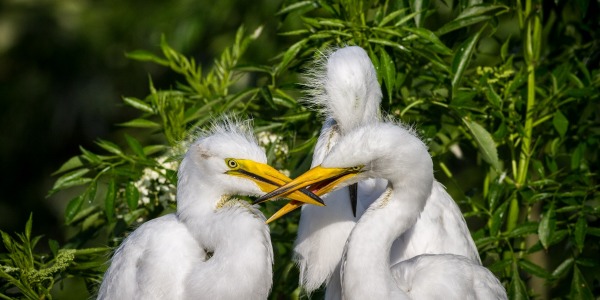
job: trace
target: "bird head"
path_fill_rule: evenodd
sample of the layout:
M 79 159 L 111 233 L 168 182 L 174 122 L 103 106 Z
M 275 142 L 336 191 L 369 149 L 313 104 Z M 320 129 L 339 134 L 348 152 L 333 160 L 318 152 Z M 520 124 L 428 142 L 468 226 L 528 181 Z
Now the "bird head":
M 406 185 L 424 185 L 424 189 L 430 189 L 433 181 L 433 167 L 431 158 L 424 143 L 410 130 L 398 124 L 374 122 L 351 131 L 338 142 L 324 159 L 322 164 L 311 169 L 290 182 L 258 198 L 257 202 L 265 201 L 305 188 L 319 196 L 368 178 L 379 178 L 388 179 L 392 185 L 397 184 L 401 188 Z M 277 219 L 303 204 L 298 202 L 291 202 L 274 215 Z M 273 216 L 268 221 L 273 221 Z
M 201 184 L 203 188 L 212 190 L 221 195 L 242 195 L 257 196 L 268 192 L 292 180 L 267 164 L 267 159 L 265 153 L 258 145 L 248 126 L 227 119 L 225 122 L 215 124 L 209 132 L 198 139 L 191 145 L 184 158 L 179 170 L 179 176 L 178 189 L 180 193 L 190 186 Z M 322 200 L 314 195 L 305 191 L 300 190 L 284 195 L 296 201 L 318 205 L 323 205 Z

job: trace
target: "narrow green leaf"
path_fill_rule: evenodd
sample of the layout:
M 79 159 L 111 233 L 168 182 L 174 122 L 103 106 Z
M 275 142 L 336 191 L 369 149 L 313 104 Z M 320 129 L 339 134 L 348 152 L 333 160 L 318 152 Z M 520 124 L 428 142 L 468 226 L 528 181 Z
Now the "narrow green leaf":
M 50 239 L 49 238 L 48 245 L 54 257 L 56 257 L 58 253 L 59 248 L 59 244 L 56 240 Z
M 108 221 L 111 222 L 114 220 L 115 209 L 116 189 L 116 183 L 114 179 L 111 179 L 108 185 L 106 194 L 105 203 L 105 214 L 107 218 Z
M 27 240 L 31 240 L 32 221 L 32 217 L 33 213 L 30 213 L 30 215 L 27 222 L 26 221 L 25 231 L 25 235 L 27 239 Z
M 501 14 L 508 11 L 508 7 L 499 5 L 485 4 L 480 4 L 482 5 L 472 6 L 464 10 L 456 19 L 445 24 L 441 28 L 437 30 L 438 35 L 443 35 L 449 32 L 472 25 L 481 22 L 491 19 L 493 17 Z
M 168 66 L 169 62 L 168 61 L 164 59 L 159 57 L 152 53 L 144 50 L 133 50 L 135 51 L 128 52 L 124 55 L 128 58 L 140 61 L 150 61 L 164 66 Z
M 585 152 L 586 144 L 584 143 L 580 143 L 572 154 L 571 157 L 571 170 L 578 170 L 581 168 L 583 156 Z
M 491 135 L 487 130 L 477 123 L 467 118 L 462 118 L 467 127 L 470 131 L 477 144 L 483 159 L 491 165 L 495 170 L 500 171 L 500 165 L 497 152 L 496 145 Z
M 375 38 L 371 38 L 367 40 L 370 43 L 378 44 L 386 46 L 389 46 L 406 52 L 410 52 L 406 47 L 398 43 L 383 39 Z
M 413 11 L 418 13 L 415 17 L 415 21 L 416 27 L 422 27 L 430 2 L 429 0 L 412 0 L 409 2 Z
M 451 55 L 452 51 L 440 40 L 436 34 L 424 28 L 415 28 L 405 27 L 403 29 L 412 33 L 423 39 L 432 43 L 431 49 L 441 54 L 446 55 Z
M 274 117 L 273 119 L 279 121 L 295 122 L 309 119 L 309 118 L 312 114 L 311 110 L 306 112 L 294 113 L 295 114 L 286 115 L 278 117 Z
M 480 30 L 476 34 L 472 35 L 460 45 L 453 59 L 451 68 L 452 70 L 452 78 L 451 82 L 452 86 L 452 98 L 455 95 L 460 83 L 460 81 L 464 72 L 468 66 L 474 51 L 485 26 Z
M 389 102 L 392 103 L 392 95 L 393 93 L 396 75 L 396 70 L 394 62 L 382 46 L 380 49 L 380 68 L 382 80 L 385 85 Z
M 508 207 L 509 202 L 507 201 L 506 201 L 496 209 L 489 220 L 490 236 L 493 237 L 497 236 L 498 233 L 500 228 L 503 223 L 504 216 Z
M 509 232 L 508 237 L 523 237 L 530 234 L 534 234 L 538 232 L 539 223 L 537 222 L 527 222 L 522 224 L 518 224 L 513 230 Z
M 515 265 L 512 269 L 512 274 L 511 279 L 508 290 L 508 298 L 514 300 L 521 300 L 528 299 L 527 292 L 527 290 L 524 283 L 521 279 L 519 274 L 518 269 Z
M 71 223 L 72 222 L 74 217 L 79 211 L 84 201 L 84 199 L 83 195 L 79 195 L 68 203 L 65 210 L 65 222 L 67 225 Z
M 575 264 L 574 268 L 573 277 L 571 285 L 570 298 L 573 299 L 580 299 L 584 300 L 591 299 L 589 300 L 595 299 L 590 288 L 585 279 L 579 268 Z
M 83 155 L 82 159 L 83 158 L 85 159 L 89 162 L 94 164 L 98 164 L 102 162 L 102 158 L 95 154 L 87 150 L 81 146 L 79 148 Z
M 282 61 L 280 63 L 277 67 L 276 69 L 276 73 L 279 73 L 286 69 L 289 64 L 298 54 L 303 47 L 307 42 L 309 40 L 305 39 L 304 39 L 297 42 L 290 47 L 283 55 Z
M 393 20 L 399 16 L 403 15 L 406 12 L 407 8 L 403 8 L 390 13 L 385 16 L 378 25 L 379 27 L 383 26 Z
M 83 166 L 83 164 L 79 156 L 75 156 L 73 157 L 72 157 L 68 160 L 57 170 L 50 175 L 54 176 L 61 173 Z
M 134 183 L 131 182 L 127 185 L 125 193 L 127 204 L 131 211 L 137 209 L 139 201 L 139 192 L 137 188 L 134 184 Z
M 125 134 L 125 137 L 127 142 L 129 146 L 136 155 L 141 158 L 144 159 L 146 158 L 146 154 L 144 152 L 142 145 L 140 144 L 138 140 L 127 134 Z
M 554 115 L 553 120 L 552 122 L 554 127 L 557 131 L 562 139 L 564 139 L 564 137 L 567 131 L 569 123 L 568 119 L 564 116 L 560 110 L 557 110 Z
M 168 148 L 167 146 L 163 145 L 151 145 L 143 147 L 143 151 L 146 156 L 154 154 L 164 150 Z
M 556 223 L 554 207 L 554 203 L 552 203 L 547 211 L 544 212 L 538 228 L 538 234 L 541 242 L 545 249 L 551 244 L 556 226 Z
M 486 97 L 491 104 L 496 108 L 500 108 L 501 106 L 502 100 L 492 87 L 489 82 L 486 82 L 486 87 L 485 91 Z
M 575 226 L 574 237 L 575 243 L 577 246 L 580 252 L 583 251 L 586 233 L 587 233 L 587 221 L 585 217 L 584 216 L 580 216 L 577 221 Z
M 269 88 L 266 86 L 265 86 L 260 89 L 260 93 L 262 97 L 272 109 L 276 109 L 277 108 L 273 100 L 273 97 L 271 93 Z
M 155 112 L 151 105 L 139 99 L 132 97 L 123 97 L 123 101 L 127 104 L 139 110 L 150 113 L 155 113 Z
M 73 183 L 77 183 L 78 180 L 82 178 L 83 175 L 87 174 L 90 170 L 86 168 L 82 168 L 82 169 L 75 170 L 65 174 L 58 178 L 55 183 L 52 189 L 53 190 L 58 190 L 73 186 Z
M 551 278 L 551 274 L 543 268 L 526 259 L 521 259 L 518 261 L 518 265 L 522 268 L 521 269 L 530 274 L 545 279 L 549 279 Z
M 123 153 L 119 146 L 111 142 L 104 140 L 100 140 L 96 142 L 96 144 L 105 150 L 109 152 L 120 156 L 124 154 Z
M 600 228 L 594 227 L 588 227 L 586 231 L 587 231 L 587 234 L 592 235 L 598 237 L 600 237 Z
M 97 180 L 92 180 L 88 186 L 85 193 L 85 197 L 87 200 L 87 201 L 91 203 L 95 198 L 97 190 Z
M 568 258 L 564 261 L 552 272 L 552 276 L 557 279 L 564 277 L 568 272 L 574 264 L 574 260 L 572 257 Z
M 287 14 L 295 11 L 304 10 L 311 10 L 318 7 L 318 2 L 314 1 L 300 1 L 287 6 L 278 11 L 275 15 L 278 16 L 278 15 Z

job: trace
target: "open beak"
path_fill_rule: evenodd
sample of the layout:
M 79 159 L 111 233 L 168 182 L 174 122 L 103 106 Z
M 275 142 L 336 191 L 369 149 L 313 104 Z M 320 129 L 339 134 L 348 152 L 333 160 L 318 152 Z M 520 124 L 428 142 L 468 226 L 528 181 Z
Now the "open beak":
M 306 189 L 318 196 L 328 193 L 341 183 L 357 175 L 362 170 L 354 168 L 326 168 L 317 166 L 284 185 L 258 198 L 254 203 L 260 203 L 272 199 L 276 199 L 283 196 L 290 198 L 290 194 L 302 189 Z M 267 220 L 267 224 L 277 219 L 303 205 L 303 203 L 296 201 L 291 201 Z
M 251 160 L 235 159 L 239 166 L 235 169 L 227 171 L 226 174 L 247 178 L 255 182 L 260 189 L 265 192 L 268 193 L 281 186 L 291 181 L 292 180 L 269 165 L 260 163 Z M 288 198 L 296 202 L 304 204 L 311 204 L 319 206 L 323 206 L 325 205 L 322 199 L 305 189 L 297 189 L 282 196 Z

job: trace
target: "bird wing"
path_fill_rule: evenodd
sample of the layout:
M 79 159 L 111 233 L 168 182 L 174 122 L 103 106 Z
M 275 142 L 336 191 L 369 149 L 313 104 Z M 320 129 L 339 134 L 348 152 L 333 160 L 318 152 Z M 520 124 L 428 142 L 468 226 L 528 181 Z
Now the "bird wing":
M 495 276 L 486 268 L 463 256 L 450 254 L 423 254 L 393 265 L 391 269 L 392 276 L 399 287 L 414 299 L 507 299 L 505 289 Z
M 184 289 L 183 285 L 184 279 L 193 265 L 206 260 L 206 254 L 201 246 L 197 243 L 183 224 L 179 222 L 175 214 L 169 214 L 144 223 L 126 238 L 114 254 L 99 291 L 98 299 L 174 299 L 181 298 Z
M 458 206 L 439 182 L 434 181 L 431 194 L 422 212 L 414 226 L 395 241 L 391 251 L 391 260 L 392 264 L 400 262 L 421 254 L 436 254 L 447 253 L 461 255 L 470 259 L 477 264 L 482 264 L 478 252 L 463 216 Z

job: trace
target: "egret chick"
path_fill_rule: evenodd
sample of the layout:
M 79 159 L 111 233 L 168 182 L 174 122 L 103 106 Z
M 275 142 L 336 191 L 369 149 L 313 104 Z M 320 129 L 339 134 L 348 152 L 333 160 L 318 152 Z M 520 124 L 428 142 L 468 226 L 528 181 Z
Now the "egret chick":
M 269 231 L 262 213 L 255 207 L 232 196 L 243 195 L 257 196 L 291 180 L 266 164 L 267 160 L 264 151 L 258 146 L 249 126 L 227 118 L 223 123 L 214 124 L 212 129 L 192 144 L 180 164 L 178 175 L 177 211 L 144 223 L 126 238 L 115 252 L 98 293 L 98 299 L 267 299 L 272 283 L 273 255 Z M 290 194 L 289 198 L 302 202 L 318 204 L 321 199 L 305 191 Z

